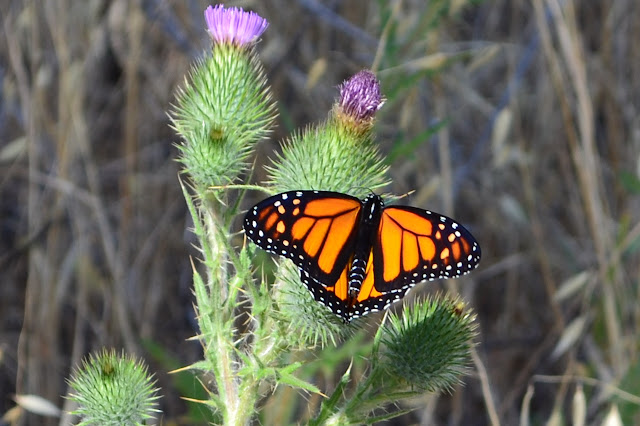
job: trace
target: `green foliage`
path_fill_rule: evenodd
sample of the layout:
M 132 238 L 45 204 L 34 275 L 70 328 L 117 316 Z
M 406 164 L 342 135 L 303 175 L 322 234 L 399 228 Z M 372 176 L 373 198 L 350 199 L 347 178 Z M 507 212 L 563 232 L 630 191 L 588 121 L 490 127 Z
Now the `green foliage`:
M 623 187 L 632 194 L 636 195 L 640 193 L 640 178 L 635 174 L 628 171 L 622 171 L 619 175 L 619 179 Z
M 294 361 L 296 353 L 304 353 L 311 348 L 333 346 L 350 339 L 362 325 L 363 320 L 345 324 L 324 306 L 316 302 L 300 282 L 298 269 L 289 261 L 281 261 L 272 282 L 263 276 L 257 284 L 251 281 L 251 261 L 253 249 L 235 247 L 230 228 L 238 209 L 220 201 L 228 198 L 224 190 L 206 192 L 204 196 L 194 197 L 183 185 L 183 192 L 194 222 L 194 231 L 200 239 L 206 278 L 194 268 L 194 281 L 197 315 L 205 359 L 191 365 L 190 369 L 212 372 L 216 386 L 208 386 L 209 398 L 206 404 L 221 416 L 225 424 L 243 422 L 254 416 L 256 402 L 270 387 L 265 384 L 281 385 L 320 395 L 318 387 L 302 377 L 312 374 L 304 361 Z M 353 424 L 391 418 L 404 412 L 374 413 L 377 408 L 419 394 L 423 389 L 434 390 L 451 386 L 456 375 L 462 373 L 473 329 L 468 315 L 456 316 L 451 303 L 429 300 L 427 311 L 418 310 L 403 327 L 385 328 L 384 357 L 378 358 L 380 339 L 361 356 L 372 359 L 370 372 L 357 380 L 352 390 L 352 370 L 348 369 L 333 392 L 322 404 L 312 424 Z M 358 197 L 384 184 L 386 168 L 374 145 L 371 133 L 353 127 L 353 121 L 342 122 L 338 115 L 331 115 L 326 123 L 307 130 L 298 137 L 292 138 L 269 171 L 272 186 L 277 191 L 304 187 L 345 191 L 350 187 Z M 415 341 L 416 335 L 425 339 L 424 345 L 436 349 L 421 360 L 418 383 L 407 382 L 407 371 L 394 371 L 388 364 L 397 362 L 405 344 Z M 338 352 L 342 355 L 333 362 L 337 367 L 354 353 Z M 429 370 L 423 365 L 438 357 Z M 418 350 L 415 345 L 406 347 L 410 351 Z M 452 318 L 448 323 L 443 317 Z
M 68 384 L 74 391 L 69 394 L 68 398 L 78 403 L 78 408 L 71 413 L 80 416 L 82 420 L 80 425 L 142 425 L 145 421 L 153 418 L 157 411 L 157 389 L 145 366 L 134 358 L 116 354 L 115 350 L 103 350 L 95 355 L 91 355 L 83 362 L 82 366 L 74 371 Z
M 333 392 L 323 403 L 319 412 L 310 424 L 369 424 L 397 417 L 412 410 L 384 411 L 384 407 L 416 397 L 425 392 L 436 392 L 449 389 L 460 381 L 459 376 L 465 372 L 469 362 L 469 350 L 477 329 L 473 321 L 474 315 L 464 310 L 464 306 L 457 300 L 435 296 L 403 309 L 402 315 L 391 314 L 376 335 L 368 356 L 370 364 L 368 373 L 357 378 L 354 389 L 348 389 L 354 377 L 349 367 Z
M 308 348 L 318 346 L 335 345 L 353 335 L 355 328 L 353 323 L 346 324 L 324 306 L 316 302 L 311 294 L 300 281 L 298 269 L 290 261 L 282 261 L 280 265 L 274 286 L 273 297 L 278 307 L 278 317 L 286 326 L 290 344 L 297 348 Z
M 637 359 L 626 372 L 619 386 L 620 389 L 626 392 L 630 395 L 640 395 L 640 360 Z M 640 420 L 640 408 L 637 402 L 633 402 L 617 397 L 613 400 L 618 406 L 621 419 L 622 417 L 622 424 L 639 424 Z

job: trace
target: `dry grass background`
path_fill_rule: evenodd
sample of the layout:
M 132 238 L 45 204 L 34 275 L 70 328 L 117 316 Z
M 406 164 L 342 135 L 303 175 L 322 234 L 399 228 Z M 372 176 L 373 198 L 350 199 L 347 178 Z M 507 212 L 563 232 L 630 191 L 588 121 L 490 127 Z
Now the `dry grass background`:
M 451 395 L 430 395 L 414 403 L 420 409 L 402 419 L 402 424 L 517 424 L 523 416 L 535 424 L 561 419 L 577 425 L 580 396 L 584 390 L 587 424 L 599 424 L 615 402 L 625 421 L 640 421 L 639 303 L 640 169 L 640 6 L 636 0 L 605 2 L 545 0 L 496 0 L 467 4 L 463 1 L 267 0 L 228 3 L 256 10 L 272 24 L 259 46 L 280 110 L 279 129 L 257 152 L 262 163 L 291 130 L 323 119 L 337 94 L 336 85 L 362 68 L 376 67 L 388 100 L 378 119 L 380 148 L 390 155 L 395 194 L 416 189 L 409 202 L 451 215 L 470 227 L 483 246 L 483 262 L 475 273 L 453 283 L 477 313 L 480 330 L 473 374 Z M 160 382 L 164 425 L 195 421 L 180 395 L 195 396 L 197 383 L 165 373 L 199 358 L 199 344 L 184 341 L 194 334 L 189 255 L 194 254 L 185 205 L 177 183 L 176 137 L 169 128 L 166 112 L 191 62 L 208 47 L 202 1 L 4 0 L 1 5 L 0 70 L 0 413 L 10 409 L 12 394 L 37 394 L 63 407 L 69 369 L 90 351 L 106 345 L 145 357 Z M 304 413 L 304 396 L 288 400 Z M 44 419 L 31 416 L 22 424 L 46 424 Z

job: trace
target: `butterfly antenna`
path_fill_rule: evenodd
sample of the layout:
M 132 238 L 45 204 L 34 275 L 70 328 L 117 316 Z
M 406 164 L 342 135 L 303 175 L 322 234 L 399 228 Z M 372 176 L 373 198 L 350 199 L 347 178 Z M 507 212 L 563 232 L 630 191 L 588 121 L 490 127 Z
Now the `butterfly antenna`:
M 411 190 L 402 194 L 396 197 L 399 199 L 401 199 L 409 196 L 415 193 L 417 191 L 414 189 Z

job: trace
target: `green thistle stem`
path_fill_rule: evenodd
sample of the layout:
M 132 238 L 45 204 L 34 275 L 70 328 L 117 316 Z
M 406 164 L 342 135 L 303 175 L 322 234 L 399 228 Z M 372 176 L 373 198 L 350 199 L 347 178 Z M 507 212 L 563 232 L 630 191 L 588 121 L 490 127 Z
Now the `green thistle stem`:
M 228 261 L 228 254 L 225 248 L 225 242 L 221 240 L 220 232 L 224 232 L 220 227 L 221 218 L 214 210 L 213 202 L 200 209 L 204 218 L 204 225 L 210 249 L 205 254 L 205 259 L 208 266 L 208 286 L 211 291 L 211 306 L 224 306 L 229 295 L 227 270 L 224 266 Z M 224 312 L 220 309 L 219 313 Z

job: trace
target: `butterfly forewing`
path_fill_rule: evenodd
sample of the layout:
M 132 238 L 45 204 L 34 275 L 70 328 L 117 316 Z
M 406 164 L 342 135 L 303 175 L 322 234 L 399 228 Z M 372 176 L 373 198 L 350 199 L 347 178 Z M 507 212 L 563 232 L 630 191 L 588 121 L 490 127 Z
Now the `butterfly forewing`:
M 296 265 L 306 271 L 311 278 L 325 285 L 331 285 L 336 282 L 348 263 L 355 243 L 355 234 L 361 210 L 361 203 L 359 199 L 340 193 L 316 191 L 292 191 L 276 195 L 264 200 L 249 210 L 244 221 L 245 234 L 260 247 L 269 252 L 284 256 L 293 260 Z
M 479 245 L 471 234 L 461 225 L 448 217 L 432 212 L 412 207 L 393 206 L 385 208 L 382 213 L 376 241 L 373 248 L 375 280 L 377 289 L 382 292 L 397 289 L 427 280 L 456 277 L 467 273 L 478 265 L 481 255 Z

